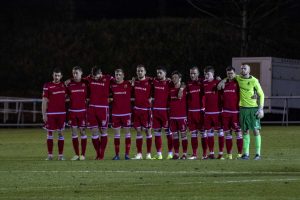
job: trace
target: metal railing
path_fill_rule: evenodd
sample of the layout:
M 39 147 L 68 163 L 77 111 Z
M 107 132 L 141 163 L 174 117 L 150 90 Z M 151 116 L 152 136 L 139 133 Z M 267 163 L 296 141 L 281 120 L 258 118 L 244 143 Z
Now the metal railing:
M 42 100 L 40 99 L 17 98 L 9 97 L 0 97 L 0 127 L 13 127 L 36 126 L 42 126 L 41 104 Z M 265 105 L 264 109 L 265 113 L 276 114 L 282 115 L 281 120 L 271 121 L 262 120 L 262 124 L 280 124 L 288 126 L 290 124 L 300 123 L 300 113 L 299 116 L 299 120 L 289 121 L 289 112 L 290 108 L 296 108 L 300 110 L 300 96 L 272 96 L 270 97 L 265 97 Z

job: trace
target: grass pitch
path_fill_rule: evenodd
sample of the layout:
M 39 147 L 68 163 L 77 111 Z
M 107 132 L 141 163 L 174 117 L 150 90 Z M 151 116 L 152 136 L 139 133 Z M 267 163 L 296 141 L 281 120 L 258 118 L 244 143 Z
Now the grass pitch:
M 220 199 L 224 200 L 241 199 L 253 199 L 257 200 L 268 199 L 273 200 L 300 199 L 300 126 L 285 127 L 275 126 L 265 126 L 262 131 L 262 153 L 263 159 L 259 161 L 223 160 L 183 160 L 127 161 L 123 160 L 117 161 L 111 161 L 114 153 L 113 144 L 113 137 L 110 136 L 105 160 L 101 161 L 93 160 L 95 156 L 90 139 L 88 145 L 86 161 L 69 161 L 73 155 L 70 132 L 65 131 L 65 156 L 68 161 L 44 161 L 46 155 L 45 132 L 41 129 L 0 129 L 0 199 L 52 199 L 56 200 L 81 199 L 116 199 L 120 200 L 133 199 L 206 199 L 211 200 Z M 131 156 L 135 154 L 135 143 L 134 130 L 133 132 Z M 251 147 L 252 159 L 254 152 L 254 140 Z M 124 143 L 122 139 L 121 144 L 121 154 L 124 150 Z M 54 153 L 58 154 L 56 144 Z M 153 153 L 155 149 L 153 145 Z

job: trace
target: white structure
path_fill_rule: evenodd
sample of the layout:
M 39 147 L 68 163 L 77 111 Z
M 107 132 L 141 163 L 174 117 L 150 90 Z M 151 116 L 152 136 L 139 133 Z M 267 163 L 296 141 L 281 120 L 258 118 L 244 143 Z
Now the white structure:
M 300 96 L 300 60 L 280 58 L 270 57 L 233 57 L 232 60 L 232 65 L 236 70 L 238 74 L 240 71 L 240 66 L 243 64 L 249 64 L 251 67 L 251 74 L 257 78 L 258 78 L 264 91 L 266 98 L 274 99 L 274 97 L 290 97 L 295 100 L 290 100 L 288 107 L 291 108 L 300 108 L 300 102 L 298 98 L 296 98 Z M 282 102 L 276 101 L 274 100 L 271 104 L 272 107 L 282 107 Z M 270 106 L 270 102 L 266 102 L 266 106 Z

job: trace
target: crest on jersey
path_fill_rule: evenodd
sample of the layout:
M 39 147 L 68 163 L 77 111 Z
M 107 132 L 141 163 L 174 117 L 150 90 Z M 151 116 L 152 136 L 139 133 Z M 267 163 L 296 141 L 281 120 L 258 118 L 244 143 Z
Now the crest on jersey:
M 104 77 L 103 82 L 106 82 L 106 79 Z
M 127 84 L 126 85 L 125 83 L 124 88 L 127 88 Z
M 148 82 L 146 82 L 145 85 L 148 86 Z
M 82 83 L 82 87 L 85 87 L 85 83 Z

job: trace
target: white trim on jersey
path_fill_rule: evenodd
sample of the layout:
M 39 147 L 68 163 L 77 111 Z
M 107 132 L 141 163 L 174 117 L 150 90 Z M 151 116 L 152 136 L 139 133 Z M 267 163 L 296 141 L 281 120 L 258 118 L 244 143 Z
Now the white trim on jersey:
M 66 112 L 48 112 L 45 114 L 49 115 L 53 115 L 62 114 L 66 114 Z
M 149 108 L 142 108 L 134 106 L 134 109 L 141 110 L 145 110 L 146 111 L 151 109 Z
M 131 114 L 132 113 L 128 113 L 124 114 L 112 114 L 112 116 L 130 116 Z
M 105 106 L 101 105 L 90 104 L 89 106 L 91 107 L 104 108 L 109 108 L 109 106 Z
M 198 112 L 204 109 L 190 109 L 187 111 L 192 112 Z
M 69 112 L 83 112 L 87 110 L 85 109 L 75 110 L 73 109 L 69 109 Z
M 210 115 L 215 114 L 220 114 L 222 112 L 219 111 L 217 112 L 206 112 L 204 113 Z
M 170 108 L 163 108 L 153 107 L 153 110 L 168 110 Z
M 239 113 L 239 111 L 232 111 L 228 110 L 224 110 L 221 112 L 230 113 Z
M 170 119 L 187 119 L 187 117 L 170 117 Z

